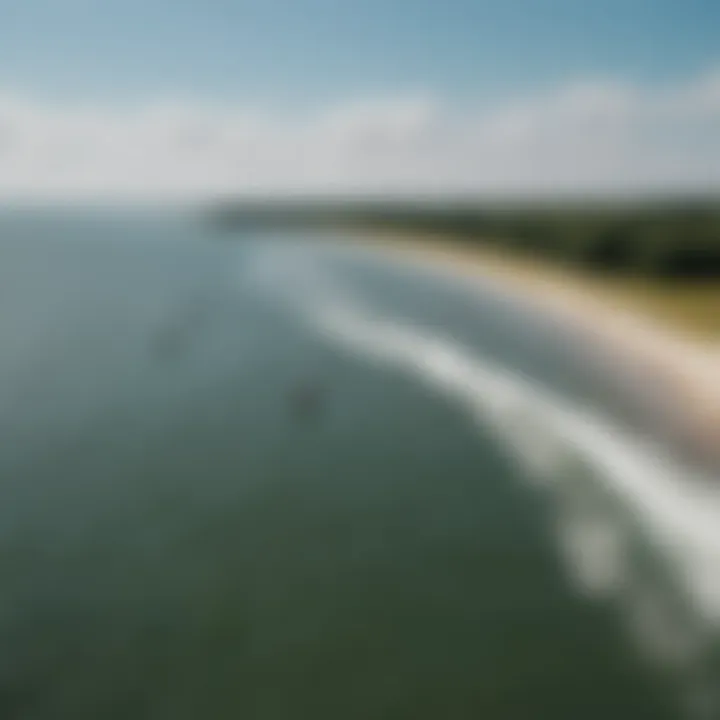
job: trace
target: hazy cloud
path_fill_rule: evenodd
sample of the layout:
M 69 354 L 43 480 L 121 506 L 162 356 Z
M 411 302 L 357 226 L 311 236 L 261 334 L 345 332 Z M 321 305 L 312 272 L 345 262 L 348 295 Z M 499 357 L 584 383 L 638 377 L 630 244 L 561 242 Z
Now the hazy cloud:
M 189 101 L 155 104 L 124 109 L 46 104 L 14 93 L 0 93 L 0 193 L 1 197 L 202 196 L 218 193 L 343 192 L 511 192 L 692 190 L 720 189 L 720 70 L 672 87 L 646 88 L 597 79 L 567 85 L 549 93 L 474 112 L 431 97 L 396 97 L 348 101 L 298 116 L 223 106 L 212 107 Z

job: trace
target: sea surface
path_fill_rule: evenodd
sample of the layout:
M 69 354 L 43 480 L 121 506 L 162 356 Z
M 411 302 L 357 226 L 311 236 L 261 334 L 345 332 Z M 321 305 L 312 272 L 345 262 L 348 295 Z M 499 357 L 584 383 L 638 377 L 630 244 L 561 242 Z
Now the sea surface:
M 715 485 L 645 434 L 619 373 L 597 348 L 487 281 L 461 280 L 404 264 L 326 234 L 257 232 L 214 233 L 194 212 L 163 209 L 4 208 L 0 213 L 0 719 L 50 719 L 445 720 L 480 718 L 491 720 L 711 720 L 720 716 L 720 499 Z

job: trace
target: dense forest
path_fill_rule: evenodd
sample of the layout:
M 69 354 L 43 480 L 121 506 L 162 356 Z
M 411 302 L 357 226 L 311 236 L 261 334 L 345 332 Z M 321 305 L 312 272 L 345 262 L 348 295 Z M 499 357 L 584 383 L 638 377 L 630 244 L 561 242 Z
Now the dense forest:
M 502 204 L 418 202 L 342 202 L 329 203 L 307 202 L 224 203 L 212 208 L 210 218 L 218 228 L 231 231 L 244 227 L 346 228 L 429 233 L 457 241 L 490 245 L 571 264 L 595 272 L 675 279 L 720 279 L 720 200 L 660 200 L 643 203 L 510 203 Z

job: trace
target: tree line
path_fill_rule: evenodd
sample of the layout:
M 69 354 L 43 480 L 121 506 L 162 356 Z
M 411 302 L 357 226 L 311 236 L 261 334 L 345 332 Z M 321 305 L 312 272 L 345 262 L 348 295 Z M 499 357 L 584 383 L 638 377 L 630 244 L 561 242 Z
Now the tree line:
M 407 202 L 362 202 L 226 203 L 211 210 L 213 224 L 226 229 L 264 227 L 343 228 L 428 233 L 450 240 L 495 247 L 554 260 L 598 273 L 627 274 L 672 279 L 720 279 L 720 200 L 670 201 L 666 200 L 644 203 L 506 204 Z

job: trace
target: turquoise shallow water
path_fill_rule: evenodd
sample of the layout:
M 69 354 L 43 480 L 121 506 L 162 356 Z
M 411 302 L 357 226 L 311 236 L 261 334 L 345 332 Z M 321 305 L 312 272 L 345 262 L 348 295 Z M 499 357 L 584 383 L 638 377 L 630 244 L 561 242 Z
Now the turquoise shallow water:
M 488 290 L 470 293 L 447 282 L 366 256 L 319 246 L 306 237 L 239 236 L 231 242 L 212 237 L 192 218 L 168 212 L 71 212 L 5 211 L 0 220 L 0 613 L 0 718 L 498 718 L 712 718 L 715 663 L 714 629 L 693 600 L 697 584 L 683 583 L 690 558 L 665 553 L 652 511 L 642 523 L 631 501 L 607 479 L 592 452 L 615 451 L 623 443 L 590 446 L 593 435 L 575 414 L 576 438 L 553 399 L 606 415 L 622 404 L 571 336 Z M 324 389 L 318 416 L 302 418 L 292 412 L 287 394 L 308 380 Z

